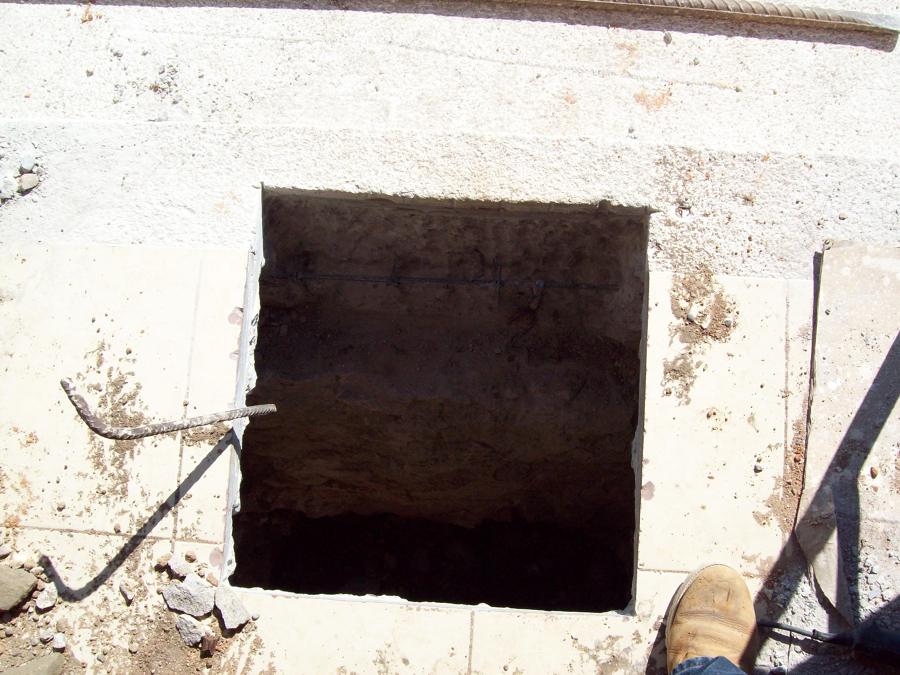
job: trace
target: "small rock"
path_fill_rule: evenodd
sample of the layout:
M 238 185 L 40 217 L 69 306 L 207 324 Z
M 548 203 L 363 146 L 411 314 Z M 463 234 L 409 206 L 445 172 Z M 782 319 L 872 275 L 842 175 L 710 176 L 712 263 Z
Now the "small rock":
M 33 173 L 23 173 L 18 180 L 18 192 L 25 193 L 36 187 L 40 183 L 38 176 Z
M 260 614 L 258 612 L 254 612 L 251 616 L 251 617 L 254 622 L 258 620 L 260 618 Z
M 163 589 L 162 594 L 167 605 L 170 609 L 199 617 L 205 616 L 211 612 L 215 603 L 215 589 L 195 574 L 190 573 L 183 582 L 177 582 L 170 584 Z
M 194 567 L 186 559 L 175 556 L 168 561 L 168 568 L 171 575 L 176 578 L 183 579 L 194 572 Z
M 698 315 L 697 312 L 696 307 L 692 305 L 687 311 L 686 316 L 687 320 L 692 323 L 696 323 Z
M 38 577 L 44 573 L 44 569 L 42 566 L 36 565 L 29 569 L 30 573 L 37 577 Z
M 178 632 L 184 642 L 189 646 L 195 646 L 199 644 L 204 637 L 212 634 L 211 628 L 190 616 L 181 614 L 175 617 L 175 625 Z
M 133 642 L 132 642 L 130 643 L 129 644 L 128 649 L 131 654 L 135 654 L 137 653 L 139 649 L 137 643 Z
M 46 629 L 39 632 L 39 638 L 42 643 L 48 643 L 52 641 L 54 637 L 54 631 Z
M 879 475 L 879 471 L 878 467 L 874 466 L 873 466 L 871 467 L 870 468 L 870 474 L 871 478 L 875 479 Z
M 231 587 L 223 585 L 218 587 L 215 591 L 215 605 L 218 610 L 221 619 L 226 630 L 234 630 L 238 629 L 248 622 L 251 617 L 237 595 Z
M 753 468 L 755 473 L 761 473 L 763 470 L 763 468 L 759 463 L 755 464 Z
M 732 327 L 734 322 L 732 318 L 729 317 L 724 319 L 723 323 L 726 328 L 730 328 Z
M 671 33 L 667 31 L 665 31 L 663 35 L 663 39 L 665 44 L 667 45 L 671 44 L 673 39 Z
M 214 654 L 219 639 L 220 638 L 211 631 L 208 634 L 203 636 L 200 643 L 201 652 L 203 656 L 210 657 Z
M 30 597 L 37 584 L 37 579 L 25 570 L 12 568 L 0 565 L 0 612 L 9 611 L 17 607 Z
M 0 199 L 5 200 L 13 199 L 17 191 L 17 186 L 16 181 L 9 177 L 0 178 Z
M 7 544 L 3 543 L 5 544 L 0 544 L 0 559 L 4 559 L 10 555 L 11 555 L 12 551 L 11 547 Z
M 113 529 L 115 534 L 120 534 L 122 530 L 121 525 L 117 523 L 113 525 Z
M 847 213 L 843 212 L 841 212 L 838 214 L 838 218 L 841 220 L 846 220 L 848 217 Z
M 134 592 L 124 583 L 119 583 L 119 591 L 125 600 L 126 605 L 131 605 L 134 599 Z
M 27 662 L 13 669 L 4 671 L 4 675 L 59 675 L 65 667 L 66 663 L 66 658 L 62 654 L 52 653 L 37 658 Z
M 36 636 L 31 636 L 28 641 L 29 645 L 32 647 L 36 647 L 40 642 L 39 638 Z
M 6 626 L 4 629 L 4 635 L 7 637 L 12 637 L 14 633 L 14 629 L 10 626 Z
M 35 156 L 31 153 L 23 153 L 20 158 L 20 169 L 22 173 L 28 173 L 32 172 L 36 163 Z
M 219 583 L 218 577 L 210 570 L 205 576 L 206 579 L 212 586 L 217 587 Z
M 35 603 L 35 607 L 40 611 L 47 611 L 54 607 L 58 599 L 58 594 L 55 585 L 48 585 L 45 589 L 38 594 Z
M 66 639 L 64 634 L 59 632 L 54 635 L 51 646 L 54 651 L 61 652 L 65 650 L 67 646 Z
M 171 558 L 172 557 L 170 553 L 165 553 L 158 558 L 154 564 L 154 568 L 159 571 L 165 570 L 166 569 Z
M 186 552 L 185 551 L 184 558 L 185 558 L 187 562 L 192 563 L 196 562 L 197 558 L 197 556 L 195 552 L 191 550 L 190 550 Z
M 64 502 L 60 501 L 56 503 L 56 510 L 61 512 L 62 511 L 66 508 L 66 504 Z

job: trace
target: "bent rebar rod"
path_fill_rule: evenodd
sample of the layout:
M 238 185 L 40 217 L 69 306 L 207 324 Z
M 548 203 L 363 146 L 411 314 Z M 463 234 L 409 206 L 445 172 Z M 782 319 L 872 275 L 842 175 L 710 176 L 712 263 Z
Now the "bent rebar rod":
M 277 412 L 275 404 L 266 404 L 240 408 L 214 414 L 189 418 L 184 420 L 158 423 L 133 427 L 115 427 L 109 425 L 92 413 L 85 399 L 77 393 L 71 380 L 66 378 L 61 380 L 60 384 L 81 418 L 93 432 L 108 439 L 119 440 L 131 440 L 198 427 L 239 418 L 266 415 Z
M 755 0 L 551 0 L 550 4 L 567 4 L 628 11 L 645 11 L 684 15 L 703 15 L 722 18 L 730 18 L 842 30 L 851 30 L 893 34 L 900 32 L 900 21 L 897 17 L 846 10 L 838 10 L 808 7 Z M 532 0 L 540 5 L 540 0 Z

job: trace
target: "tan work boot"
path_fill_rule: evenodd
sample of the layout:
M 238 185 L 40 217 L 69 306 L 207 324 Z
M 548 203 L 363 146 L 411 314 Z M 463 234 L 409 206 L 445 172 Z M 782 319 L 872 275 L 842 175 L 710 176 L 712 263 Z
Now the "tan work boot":
M 750 593 L 744 581 L 737 571 L 725 565 L 717 564 L 701 568 L 689 576 L 676 592 L 668 611 L 666 626 L 667 667 L 670 673 L 679 663 L 691 658 L 702 656 L 713 658 L 721 655 L 747 670 L 747 665 L 740 663 L 742 656 L 756 639 L 756 618 Z

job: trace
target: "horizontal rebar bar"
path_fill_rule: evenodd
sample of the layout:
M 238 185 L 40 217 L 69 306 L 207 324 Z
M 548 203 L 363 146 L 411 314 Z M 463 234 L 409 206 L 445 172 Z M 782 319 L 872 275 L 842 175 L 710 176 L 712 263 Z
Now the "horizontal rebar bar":
M 900 21 L 892 16 L 844 10 L 836 10 L 752 0 L 549 0 L 534 0 L 534 4 L 567 4 L 639 12 L 644 11 L 688 15 L 700 15 L 821 28 L 894 34 L 900 33 Z M 518 2 L 522 0 L 505 0 Z
M 78 394 L 71 380 L 66 378 L 61 380 L 60 384 L 81 418 L 93 432 L 103 437 L 115 440 L 131 440 L 178 431 L 241 418 L 272 414 L 277 412 L 276 406 L 272 404 L 256 405 L 203 416 L 194 417 L 183 420 L 158 423 L 132 427 L 115 427 L 107 424 L 92 412 L 84 398 Z

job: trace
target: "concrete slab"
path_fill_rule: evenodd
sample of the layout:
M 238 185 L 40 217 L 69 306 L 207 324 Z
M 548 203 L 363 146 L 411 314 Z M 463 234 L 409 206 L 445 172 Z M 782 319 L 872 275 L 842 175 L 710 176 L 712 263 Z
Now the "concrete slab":
M 798 537 L 815 571 L 817 582 L 834 606 L 853 624 L 873 613 L 881 613 L 888 624 L 900 626 L 900 617 L 886 606 L 900 587 L 900 567 L 889 553 L 900 530 L 898 448 L 900 444 L 900 407 L 896 406 L 900 373 L 900 312 L 897 289 L 900 284 L 900 249 L 839 242 L 827 244 L 823 255 L 817 310 L 814 364 L 815 384 L 811 409 L 805 481 L 801 504 L 804 515 L 798 527 Z
M 191 318 L 195 310 L 192 290 L 197 284 L 191 252 L 125 249 L 112 247 L 80 248 L 29 246 L 6 252 L 0 279 L 4 300 L 0 305 L 4 386 L 0 392 L 0 423 L 8 449 L 3 467 L 5 488 L 0 498 L 7 524 L 113 532 L 116 526 L 123 532 L 135 532 L 173 492 L 177 471 L 178 439 L 165 436 L 133 442 L 105 440 L 93 434 L 77 416 L 58 383 L 62 377 L 72 377 L 91 406 L 103 417 L 135 423 L 143 419 L 169 419 L 181 416 L 188 373 Z M 164 513 L 155 522 L 156 534 L 169 533 L 171 521 Z
M 764 575 L 780 551 L 785 535 L 773 513 L 773 498 L 780 497 L 783 474 L 785 351 L 787 283 L 781 280 L 658 274 L 650 274 L 647 360 L 639 551 L 639 568 L 687 572 L 706 562 L 718 561 L 730 564 L 750 576 Z
M 469 646 L 472 616 L 472 609 L 457 607 L 439 607 L 388 601 L 371 601 L 350 597 L 343 600 L 283 595 L 237 589 L 240 598 L 251 613 L 260 615 L 255 624 L 260 635 L 264 635 L 268 663 L 276 672 L 287 671 L 311 675 L 326 672 L 365 672 L 454 674 L 468 672 Z M 241 665 L 247 658 L 247 647 L 238 647 L 227 653 L 227 658 Z

